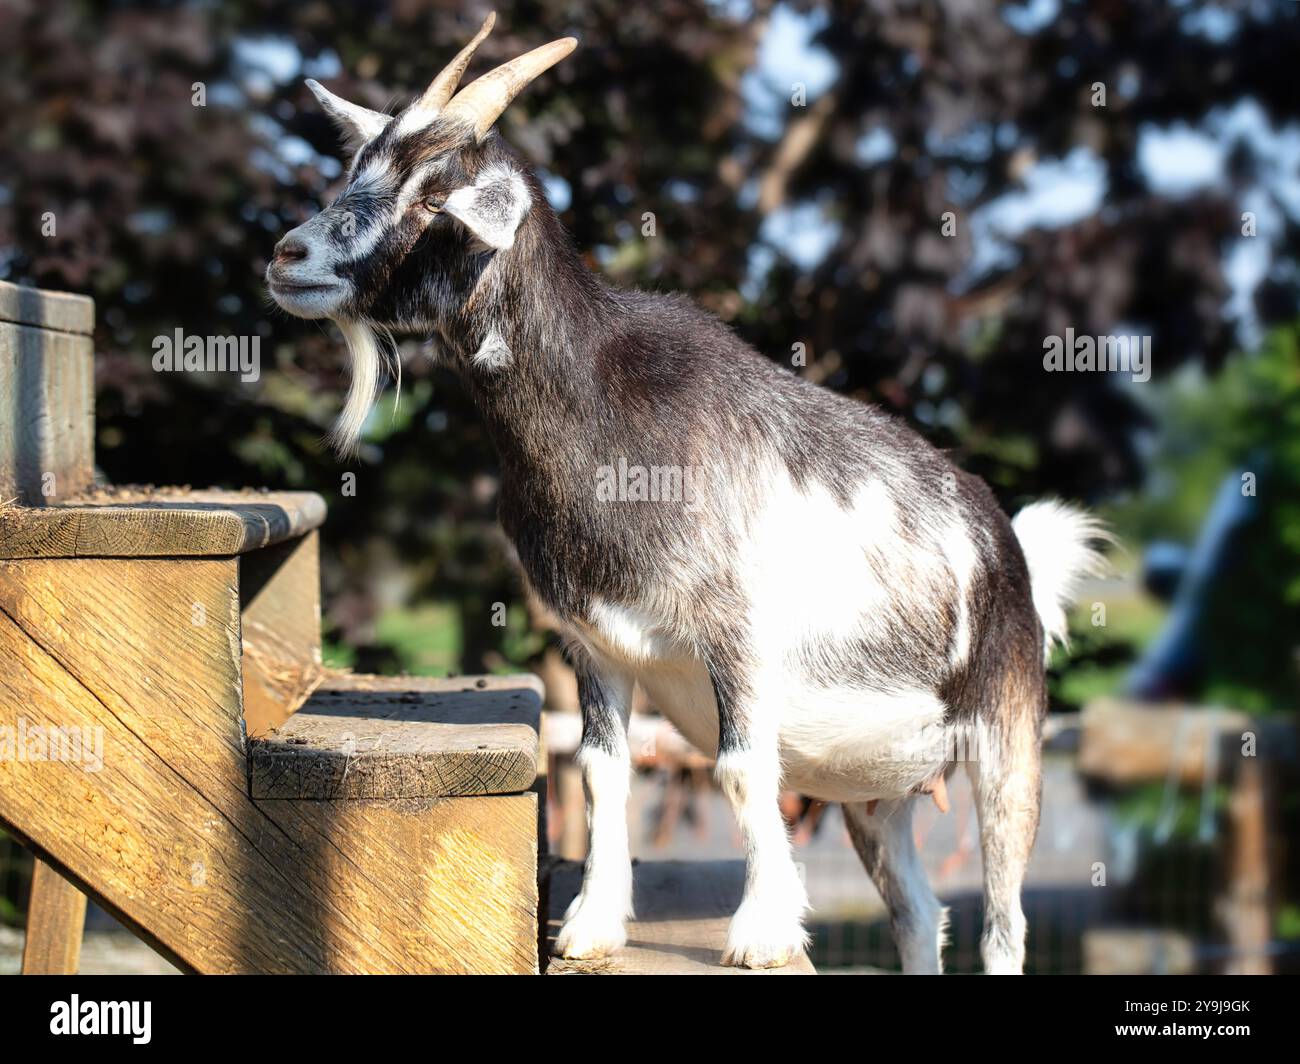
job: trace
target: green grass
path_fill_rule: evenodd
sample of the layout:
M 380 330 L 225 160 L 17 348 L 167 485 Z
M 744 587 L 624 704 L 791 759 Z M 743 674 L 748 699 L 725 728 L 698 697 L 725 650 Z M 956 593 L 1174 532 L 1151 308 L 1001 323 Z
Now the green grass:
M 459 668 L 462 645 L 459 620 L 454 605 L 447 603 L 429 603 L 412 608 L 398 608 L 384 611 L 376 626 L 376 639 L 394 650 L 402 671 L 417 675 L 445 675 Z

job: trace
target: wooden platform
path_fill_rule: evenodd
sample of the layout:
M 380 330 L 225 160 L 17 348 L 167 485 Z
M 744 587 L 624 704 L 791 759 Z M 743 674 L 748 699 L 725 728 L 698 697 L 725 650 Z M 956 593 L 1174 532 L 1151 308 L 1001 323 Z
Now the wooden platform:
M 816 971 L 804 955 L 782 969 L 752 970 L 721 966 L 720 961 L 730 920 L 742 897 L 745 872 L 743 861 L 693 862 L 637 862 L 634 867 L 634 905 L 637 917 L 628 924 L 628 944 L 611 957 L 593 961 L 566 960 L 550 956 L 547 975 L 816 975 Z M 550 868 L 548 953 L 552 952 L 564 912 L 581 886 L 582 866 L 578 862 L 559 861 Z

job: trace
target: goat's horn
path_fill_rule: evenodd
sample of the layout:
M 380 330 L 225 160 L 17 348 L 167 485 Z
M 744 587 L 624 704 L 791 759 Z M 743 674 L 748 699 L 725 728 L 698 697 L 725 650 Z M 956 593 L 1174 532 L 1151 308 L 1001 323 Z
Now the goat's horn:
M 440 112 L 453 96 L 468 65 L 479 46 L 492 30 L 497 16 L 493 13 L 489 13 L 477 34 L 435 78 L 416 105 L 418 109 L 435 112 Z
M 488 72 L 463 89 L 451 100 L 442 113 L 443 117 L 455 117 L 471 122 L 479 139 L 483 138 L 514 98 L 531 82 L 556 63 L 570 54 L 578 44 L 575 38 L 567 37 L 550 42 Z

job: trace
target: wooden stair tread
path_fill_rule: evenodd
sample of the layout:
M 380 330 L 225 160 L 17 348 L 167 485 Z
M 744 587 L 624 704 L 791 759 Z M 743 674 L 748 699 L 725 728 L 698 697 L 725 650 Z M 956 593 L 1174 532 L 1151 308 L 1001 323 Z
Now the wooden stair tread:
M 242 554 L 306 534 L 324 523 L 326 508 L 323 498 L 312 492 L 193 490 L 181 487 L 121 486 L 95 488 L 45 507 L 0 506 L 0 558 L 223 556 Z
M 628 923 L 628 944 L 610 957 L 597 960 L 568 960 L 550 956 L 547 975 L 816 975 L 809 958 L 802 955 L 781 969 L 755 970 L 725 967 L 720 963 L 730 920 L 742 897 L 745 877 L 744 862 L 733 861 L 670 861 L 636 862 L 633 869 L 635 918 Z M 565 911 L 581 886 L 582 863 L 556 860 L 550 870 L 548 953 L 553 951 Z
M 531 675 L 438 678 L 341 675 L 326 680 L 299 711 L 267 738 L 249 741 L 249 773 L 252 798 L 316 800 L 426 798 L 520 793 L 532 785 L 538 773 L 540 715 L 543 696 L 541 681 Z

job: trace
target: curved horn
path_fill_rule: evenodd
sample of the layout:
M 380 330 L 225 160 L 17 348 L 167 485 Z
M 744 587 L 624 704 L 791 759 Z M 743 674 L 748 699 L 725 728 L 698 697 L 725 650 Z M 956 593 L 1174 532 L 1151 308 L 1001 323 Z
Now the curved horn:
M 576 38 L 566 37 L 539 47 L 485 74 L 460 91 L 444 108 L 441 116 L 458 118 L 473 124 L 477 137 L 481 140 L 510 103 L 527 85 L 556 63 L 570 54 L 578 44 Z
M 454 94 L 461 78 L 477 49 L 493 28 L 497 16 L 493 12 L 488 14 L 480 29 L 474 37 L 436 77 L 415 106 L 420 110 L 425 111 L 440 112 Z

